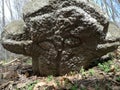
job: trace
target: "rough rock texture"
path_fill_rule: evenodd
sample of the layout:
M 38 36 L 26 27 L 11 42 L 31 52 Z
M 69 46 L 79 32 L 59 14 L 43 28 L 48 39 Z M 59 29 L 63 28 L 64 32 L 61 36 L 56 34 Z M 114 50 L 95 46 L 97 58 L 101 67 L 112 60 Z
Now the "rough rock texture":
M 120 44 L 120 30 L 115 24 L 108 21 L 104 13 L 100 10 L 98 6 L 86 0 L 34 0 L 28 3 L 27 3 L 23 9 L 23 18 L 24 22 L 22 21 L 15 21 L 5 27 L 5 29 L 2 34 L 2 43 L 5 48 L 10 51 L 16 53 L 27 55 L 32 57 L 33 59 L 33 69 L 35 73 L 42 75 L 62 75 L 70 72 L 71 71 L 79 71 L 79 70 L 81 66 L 88 67 L 91 61 L 101 57 L 109 52 L 114 51 Z

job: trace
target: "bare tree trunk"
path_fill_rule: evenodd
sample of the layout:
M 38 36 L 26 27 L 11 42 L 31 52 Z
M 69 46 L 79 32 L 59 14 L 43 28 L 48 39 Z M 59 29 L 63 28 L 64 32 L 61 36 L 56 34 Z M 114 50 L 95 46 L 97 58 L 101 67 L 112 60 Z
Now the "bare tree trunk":
M 115 13 L 114 9 L 115 11 L 112 0 L 110 0 L 111 7 L 112 11 L 112 18 L 115 23 Z
M 5 25 L 5 12 L 4 8 L 5 4 L 4 5 L 4 0 L 2 0 L 2 27 L 6 26 Z
M 2 30 L 4 27 L 6 22 L 5 21 L 5 0 L 2 0 Z M 5 60 L 7 60 L 7 54 L 5 49 L 4 48 L 5 56 Z
M 9 10 L 11 19 L 12 21 L 14 19 L 12 10 L 11 1 L 12 0 L 7 0 L 6 3 L 7 6 Z

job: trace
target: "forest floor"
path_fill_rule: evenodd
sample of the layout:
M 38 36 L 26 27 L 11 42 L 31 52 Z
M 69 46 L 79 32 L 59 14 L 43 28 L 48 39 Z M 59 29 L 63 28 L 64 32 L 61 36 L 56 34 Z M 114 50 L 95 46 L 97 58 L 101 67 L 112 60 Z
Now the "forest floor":
M 32 70 L 31 61 L 30 59 L 26 61 L 25 60 L 21 60 L 17 58 L 16 59 L 6 63 L 0 62 L 0 90 L 120 90 L 120 55 L 117 55 L 117 58 L 116 56 L 112 54 L 111 57 L 111 59 L 103 61 L 99 61 L 92 63 L 92 65 L 89 69 L 85 70 L 84 68 L 81 68 L 79 72 L 72 72 L 68 74 L 63 76 L 55 77 L 51 75 L 46 77 L 39 77 L 32 74 Z

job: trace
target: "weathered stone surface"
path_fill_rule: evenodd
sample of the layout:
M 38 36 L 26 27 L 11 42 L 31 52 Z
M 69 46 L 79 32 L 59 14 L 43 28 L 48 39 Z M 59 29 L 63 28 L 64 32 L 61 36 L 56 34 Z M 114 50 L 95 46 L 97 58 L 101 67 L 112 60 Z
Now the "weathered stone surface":
M 98 6 L 86 0 L 34 0 L 25 5 L 25 6 L 23 10 L 23 16 L 24 22 L 22 21 L 23 24 L 17 23 L 16 24 L 12 23 L 8 25 L 2 35 L 3 46 L 8 50 L 15 53 L 20 53 L 22 54 L 31 56 L 33 59 L 33 69 L 35 73 L 43 75 L 62 75 L 70 72 L 71 71 L 79 71 L 79 70 L 81 66 L 88 67 L 91 61 L 101 57 L 109 52 L 114 51 L 120 44 L 120 40 L 119 42 L 120 36 L 120 29 L 114 24 L 108 21 L 107 18 L 104 13 L 100 10 Z M 11 32 L 5 33 L 10 30 Z M 15 31 L 18 30 L 18 32 Z
M 27 32 L 24 31 L 24 28 L 25 24 L 23 20 L 17 20 L 15 21 L 14 21 L 9 24 L 5 27 L 3 32 L 2 33 L 1 38 L 2 36 L 2 43 L 3 47 L 10 51 L 14 53 L 21 54 L 21 53 L 27 55 L 29 54 L 27 52 L 26 54 L 25 48 L 27 47 L 28 49 L 29 44 L 30 46 L 32 42 L 29 37 L 27 33 Z

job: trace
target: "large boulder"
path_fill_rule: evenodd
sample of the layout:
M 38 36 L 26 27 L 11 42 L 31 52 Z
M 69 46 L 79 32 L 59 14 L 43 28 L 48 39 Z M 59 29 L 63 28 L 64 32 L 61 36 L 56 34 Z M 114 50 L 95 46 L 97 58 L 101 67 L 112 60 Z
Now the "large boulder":
M 115 50 L 120 44 L 120 29 L 113 23 L 109 21 L 105 15 L 100 9 L 99 7 L 91 2 L 89 2 L 86 0 L 33 0 L 25 5 L 23 9 L 23 20 L 25 21 L 14 21 L 10 24 L 5 27 L 5 29 L 2 34 L 2 45 L 8 50 L 15 53 L 27 55 L 32 57 L 33 66 L 33 70 L 36 74 L 45 75 L 62 75 L 70 72 L 71 71 L 79 71 L 80 67 L 82 66 L 85 68 L 89 66 L 90 62 L 91 62 L 97 58 L 99 58 L 106 54 Z

